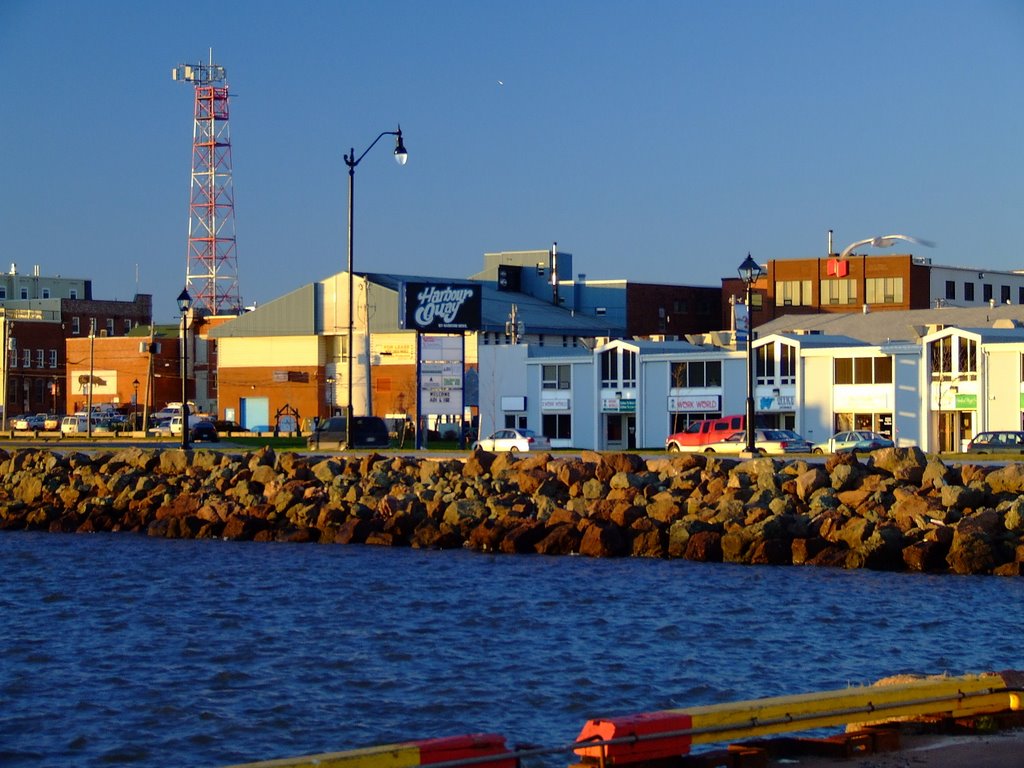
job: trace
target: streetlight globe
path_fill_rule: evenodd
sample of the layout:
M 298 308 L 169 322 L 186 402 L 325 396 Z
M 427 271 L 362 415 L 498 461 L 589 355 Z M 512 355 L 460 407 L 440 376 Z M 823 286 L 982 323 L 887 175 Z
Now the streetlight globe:
M 396 146 L 394 152 L 395 161 L 401 166 L 406 164 L 408 158 L 408 154 L 404 144 L 401 129 L 399 128 L 396 135 Z
M 760 265 L 755 261 L 749 253 L 747 257 L 739 267 L 738 272 L 741 279 L 745 284 L 749 285 L 755 282 L 761 276 L 762 272 Z
M 190 308 L 192 303 L 192 299 L 187 290 L 186 287 L 178 296 L 176 300 L 179 310 L 183 313 L 187 312 Z

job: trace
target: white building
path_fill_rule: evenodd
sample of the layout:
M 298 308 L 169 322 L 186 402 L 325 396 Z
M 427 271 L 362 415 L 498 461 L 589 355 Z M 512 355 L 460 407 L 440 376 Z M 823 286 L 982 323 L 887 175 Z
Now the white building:
M 925 451 L 958 450 L 979 430 L 1024 428 L 1024 306 L 998 305 L 994 307 L 897 311 L 870 314 L 802 315 L 779 319 L 762 327 L 753 345 L 755 410 L 771 425 L 794 429 L 813 442 L 822 442 L 838 430 L 868 429 L 888 435 L 902 445 L 920 445 Z M 729 334 L 705 334 L 685 342 L 613 341 L 592 349 L 557 350 L 521 345 L 480 348 L 481 434 L 506 426 L 526 426 L 554 439 L 556 446 L 604 450 L 663 448 L 666 437 L 694 420 L 744 412 L 746 397 L 746 348 L 732 343 Z

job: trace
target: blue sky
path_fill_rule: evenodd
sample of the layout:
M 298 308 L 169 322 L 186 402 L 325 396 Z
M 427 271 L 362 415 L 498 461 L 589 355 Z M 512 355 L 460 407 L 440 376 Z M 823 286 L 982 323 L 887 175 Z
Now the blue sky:
M 916 249 L 939 264 L 1021 269 L 1020 229 L 1024 212 L 1024 4 L 1016 0 L 865 2 L 798 1 L 652 2 L 235 2 L 199 3 L 7 0 L 0 4 L 0 266 L 93 279 L 95 297 L 129 299 L 137 290 L 153 294 L 158 321 L 171 319 L 185 273 L 192 130 L 192 87 L 170 80 L 172 66 L 215 59 L 229 73 L 239 284 L 244 302 L 262 302 L 345 268 L 348 151 L 362 152 L 378 134 L 401 124 L 411 158 L 403 169 L 394 164 L 387 139 L 366 156 L 356 171 L 355 269 L 461 277 L 480 271 L 485 251 L 547 249 L 554 240 L 590 278 L 718 285 L 750 252 L 760 260 L 824 255 L 830 228 L 837 248 L 875 234 L 904 233 L 936 241 L 936 249 Z

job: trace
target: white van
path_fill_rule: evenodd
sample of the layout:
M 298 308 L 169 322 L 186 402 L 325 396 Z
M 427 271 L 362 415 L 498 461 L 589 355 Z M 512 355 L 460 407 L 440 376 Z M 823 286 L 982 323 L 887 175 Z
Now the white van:
M 88 421 L 86 415 L 70 415 L 64 417 L 61 422 L 60 429 L 61 433 L 65 435 L 72 434 L 88 433 Z
M 182 415 L 175 415 L 170 418 L 169 425 L 169 431 L 172 436 L 180 436 L 182 431 Z M 207 419 L 190 411 L 187 418 L 190 430 L 194 427 L 196 423 Z

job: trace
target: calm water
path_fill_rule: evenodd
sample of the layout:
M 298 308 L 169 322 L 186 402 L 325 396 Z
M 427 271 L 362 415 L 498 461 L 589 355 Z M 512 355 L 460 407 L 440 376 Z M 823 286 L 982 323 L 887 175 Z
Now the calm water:
M 64 535 L 0 533 L 0 764 L 7 766 L 207 766 L 473 732 L 502 732 L 511 744 L 560 745 L 573 741 L 587 718 L 837 687 L 903 672 L 954 674 L 1020 667 L 1020 607 L 1024 600 L 1024 580 L 699 564 L 683 561 L 611 560 L 488 555 L 359 547 L 158 540 L 132 535 Z

